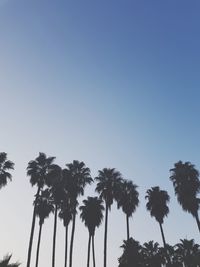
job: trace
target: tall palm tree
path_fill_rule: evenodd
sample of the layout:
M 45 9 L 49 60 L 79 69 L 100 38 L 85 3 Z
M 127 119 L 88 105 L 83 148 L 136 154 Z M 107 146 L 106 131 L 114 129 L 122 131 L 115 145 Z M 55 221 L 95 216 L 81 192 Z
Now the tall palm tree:
M 184 211 L 189 212 L 196 220 L 199 231 L 200 233 L 200 222 L 198 212 L 200 204 L 200 200 L 197 196 L 200 191 L 200 186 L 199 173 L 195 166 L 189 162 L 184 162 L 180 161 L 176 163 L 175 163 L 173 168 L 170 170 L 171 174 L 170 179 L 173 183 L 174 188 L 177 199 L 179 203 L 182 207 Z
M 126 215 L 127 231 L 127 241 L 130 237 L 129 232 L 129 219 L 135 211 L 137 207 L 139 204 L 139 194 L 137 190 L 137 185 L 133 184 L 133 181 L 123 180 L 119 187 L 119 193 L 117 198 L 118 208 L 120 208 L 121 207 L 123 211 Z
M 54 211 L 54 207 L 52 202 L 50 198 L 50 193 L 48 189 L 43 190 L 45 191 L 41 191 L 41 193 L 38 198 L 36 204 L 35 202 L 36 210 L 36 216 L 40 217 L 39 218 L 39 232 L 37 248 L 36 257 L 36 267 L 38 267 L 39 258 L 40 244 L 41 239 L 42 227 L 44 223 L 44 220 L 49 217 L 50 213 L 51 213 Z
M 63 181 L 63 171 L 61 167 L 59 165 L 53 164 L 49 169 L 49 173 L 48 171 L 46 182 L 50 189 L 51 195 L 52 200 L 53 198 L 54 208 L 54 224 L 53 239 L 52 258 L 52 267 L 55 267 L 55 258 L 56 244 L 57 224 L 58 211 L 62 201 L 64 198 L 65 193 Z
M 6 255 L 3 259 L 3 260 L 0 261 L 0 267 L 17 267 L 21 264 L 17 262 L 15 263 L 10 264 L 9 262 L 12 256 L 11 253 L 10 255 Z
M 65 184 L 65 188 L 69 195 L 71 200 L 71 204 L 73 208 L 72 221 L 72 226 L 71 237 L 70 248 L 69 263 L 69 267 L 73 267 L 72 266 L 73 246 L 75 229 L 76 214 L 76 210 L 78 203 L 78 196 L 83 195 L 86 185 L 91 184 L 93 181 L 90 174 L 90 169 L 86 166 L 84 162 L 81 162 L 75 159 L 72 163 L 66 164 L 67 169 L 66 167 L 63 171 L 63 180 Z
M 94 242 L 95 228 L 100 226 L 101 223 L 103 218 L 103 211 L 104 209 L 103 202 L 102 200 L 97 198 L 98 197 L 88 197 L 87 199 L 83 200 L 84 205 L 79 208 L 81 212 L 80 216 L 85 225 L 88 229 L 89 233 L 88 250 L 87 267 L 89 267 L 90 259 L 90 247 L 91 241 L 92 239 L 93 255 L 93 267 L 95 267 L 95 259 Z
M 161 189 L 157 186 L 155 187 L 153 187 L 146 192 L 147 194 L 145 197 L 148 201 L 146 205 L 147 210 L 148 210 L 153 218 L 154 216 L 156 220 L 159 224 L 163 241 L 164 246 L 166 249 L 166 243 L 162 225 L 164 221 L 164 217 L 168 215 L 169 211 L 167 204 L 169 202 L 170 198 L 167 192 L 163 190 L 159 190 Z
M 104 267 L 108 266 L 107 265 L 107 237 L 108 217 L 108 211 L 110 210 L 114 200 L 116 198 L 118 189 L 122 181 L 121 173 L 115 170 L 117 169 L 113 168 L 104 168 L 103 170 L 99 170 L 98 175 L 95 179 L 97 181 L 96 192 L 98 192 L 101 199 L 105 200 L 105 224 L 104 243 Z
M 0 155 L 0 189 L 5 186 L 7 185 L 8 180 L 12 180 L 12 176 L 9 171 L 14 169 L 14 163 L 12 161 L 8 160 L 7 159 L 7 153 L 3 152 L 1 152 Z
M 64 267 L 67 267 L 67 262 L 68 244 L 68 228 L 69 224 L 72 219 L 73 209 L 71 205 L 69 196 L 66 194 L 64 198 L 61 203 L 60 207 L 59 216 L 60 219 L 63 220 L 63 224 L 65 228 L 65 256 Z
M 39 153 L 39 155 L 36 159 L 29 162 L 28 164 L 27 171 L 27 175 L 30 176 L 30 182 L 32 186 L 37 186 L 37 192 L 36 194 L 34 203 L 36 203 L 39 196 L 40 192 L 44 185 L 46 181 L 46 177 L 48 173 L 48 171 L 50 167 L 53 163 L 55 157 L 48 157 L 43 153 Z M 31 257 L 32 246 L 33 240 L 34 231 L 35 227 L 36 211 L 35 205 L 34 204 L 32 223 L 30 236 L 28 252 L 27 263 L 27 267 L 30 267 Z

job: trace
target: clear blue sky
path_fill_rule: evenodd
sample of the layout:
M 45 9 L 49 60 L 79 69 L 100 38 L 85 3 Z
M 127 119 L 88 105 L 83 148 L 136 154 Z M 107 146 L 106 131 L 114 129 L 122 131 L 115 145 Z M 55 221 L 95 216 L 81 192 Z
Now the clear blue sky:
M 0 206 L 1 218 L 0 222 L 1 236 L 0 249 L 1 257 L 7 252 L 13 252 L 14 259 L 19 259 L 25 267 L 32 212 L 32 203 L 36 188 L 31 188 L 25 171 L 28 161 L 35 158 L 40 151 L 57 157 L 57 163 L 63 166 L 74 159 L 83 160 L 91 169 L 94 177 L 102 167 L 116 167 L 128 179 L 132 179 L 139 187 L 141 203 L 131 222 L 131 233 L 134 238 L 142 242 L 153 239 L 161 243 L 159 228 L 156 222 L 145 210 L 144 192 L 152 186 L 159 185 L 171 195 L 170 212 L 164 226 L 167 241 L 173 244 L 181 238 L 193 238 L 200 243 L 197 227 L 191 215 L 184 213 L 174 197 L 172 185 L 169 180 L 169 170 L 177 160 L 190 161 L 200 168 L 200 128 L 199 124 L 200 104 L 200 52 L 200 1 L 171 0 L 167 1 L 121 0 L 71 0 L 67 1 L 43 0 L 26 1 L 22 0 L 0 0 L 0 56 L 1 128 L 0 133 L 1 151 L 5 151 L 16 164 L 12 182 L 0 192 Z M 109 218 L 108 247 L 108 267 L 117 267 L 117 259 L 121 254 L 119 247 L 125 237 L 125 218 L 114 206 Z M 83 266 L 86 261 L 87 230 L 79 221 L 75 238 L 75 251 L 74 267 Z M 41 266 L 50 267 L 53 229 L 53 216 L 45 224 L 41 248 Z M 57 243 L 57 266 L 63 266 L 64 240 L 64 231 L 60 222 Z M 98 266 L 102 266 L 103 244 L 103 225 L 97 232 L 96 241 Z M 93 188 L 87 190 L 86 195 L 93 195 Z M 35 246 L 32 255 L 34 267 L 35 257 Z

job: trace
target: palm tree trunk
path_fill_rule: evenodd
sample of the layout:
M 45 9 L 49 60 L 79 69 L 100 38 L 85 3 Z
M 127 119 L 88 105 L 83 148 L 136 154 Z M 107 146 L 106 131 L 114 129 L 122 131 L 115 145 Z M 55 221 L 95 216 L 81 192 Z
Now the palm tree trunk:
M 107 265 L 107 232 L 108 218 L 108 206 L 106 203 L 106 207 L 105 222 L 105 226 L 104 241 L 104 267 L 108 266 Z
M 164 234 L 162 226 L 162 225 L 159 221 L 159 224 L 161 232 L 163 243 L 165 249 L 166 247 L 166 243 Z
M 68 225 L 66 225 L 65 228 L 65 262 L 64 267 L 67 267 L 67 257 L 68 243 Z
M 72 230 L 71 235 L 70 250 L 70 256 L 69 263 L 69 267 L 72 267 L 72 263 L 73 249 L 73 244 L 74 238 L 75 226 L 76 212 L 76 210 L 73 215 Z
M 200 222 L 198 214 L 198 211 L 196 215 L 195 216 L 195 217 L 197 224 L 199 232 L 200 232 Z
M 38 243 L 37 246 L 36 261 L 36 265 L 34 266 L 38 267 L 39 257 L 40 243 L 41 239 L 42 225 L 43 225 L 41 222 L 39 229 Z
M 89 234 L 88 247 L 88 252 L 87 263 L 87 267 L 89 267 L 90 259 L 90 252 L 91 238 L 91 234 Z
M 27 263 L 27 267 L 30 267 L 31 257 L 32 248 L 33 240 L 35 226 L 36 214 L 36 208 L 34 203 L 33 215 L 32 220 L 32 222 L 31 231 L 29 243 L 28 254 Z M 37 192 L 36 196 L 35 201 L 37 201 L 40 191 L 41 188 L 39 186 Z
M 56 238 L 57 222 L 57 214 L 58 208 L 56 203 L 55 207 L 54 222 L 54 226 L 53 239 L 53 243 L 52 258 L 52 267 L 55 267 L 55 254 L 56 242 Z
M 128 215 L 126 215 L 127 229 L 127 240 L 130 238 L 129 233 L 129 219 Z
M 95 258 L 95 253 L 94 240 L 94 234 L 92 237 L 92 244 L 93 258 L 93 267 L 96 267 Z

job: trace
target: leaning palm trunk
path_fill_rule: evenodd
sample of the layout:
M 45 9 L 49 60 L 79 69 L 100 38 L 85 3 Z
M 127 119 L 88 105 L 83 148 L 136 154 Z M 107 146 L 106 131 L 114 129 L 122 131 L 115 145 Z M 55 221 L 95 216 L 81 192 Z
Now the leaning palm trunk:
M 195 216 L 195 217 L 197 224 L 199 232 L 200 232 L 200 222 L 198 214 L 198 211 Z
M 38 267 L 39 257 L 40 244 L 41 238 L 42 227 L 42 223 L 41 222 L 39 229 L 38 243 L 37 246 L 36 261 L 36 265 L 34 266 Z
M 93 259 L 93 267 L 97 266 L 96 265 L 95 260 L 95 253 L 94 240 L 94 235 L 92 235 L 92 245 Z
M 55 207 L 54 222 L 54 228 L 53 239 L 53 243 L 52 258 L 52 267 L 55 267 L 55 254 L 56 242 L 56 238 L 57 222 L 57 215 L 58 207 L 56 203 Z
M 169 255 L 168 254 L 168 250 L 166 244 L 166 242 L 163 229 L 162 225 L 159 221 L 159 224 L 160 228 L 163 241 L 164 248 L 166 256 L 167 262 L 167 266 L 171 266 L 171 260 Z
M 129 230 L 129 217 L 130 216 L 126 215 L 127 229 L 127 239 L 128 241 L 130 237 Z
M 69 267 L 72 267 L 72 263 L 73 249 L 73 243 L 74 239 L 75 227 L 76 214 L 76 210 L 73 215 L 72 230 L 71 235 L 70 250 L 70 256 L 69 263 Z
M 65 260 L 64 267 L 67 267 L 67 257 L 68 243 L 68 225 L 66 225 L 65 228 Z
M 108 218 L 108 206 L 106 203 L 106 207 L 105 222 L 105 226 L 104 241 L 104 267 L 108 266 L 107 265 L 107 232 Z
M 90 252 L 91 238 L 91 234 L 89 234 L 88 247 L 88 252 L 87 263 L 87 267 L 89 267 L 90 259 Z
M 30 267 L 31 257 L 32 248 L 33 240 L 35 226 L 36 214 L 36 207 L 34 203 L 34 205 L 33 215 L 32 222 L 31 231 L 29 243 L 28 254 L 27 263 L 27 267 Z M 36 196 L 35 201 L 36 203 L 40 192 L 40 190 L 42 188 L 39 187 L 38 186 L 38 190 Z

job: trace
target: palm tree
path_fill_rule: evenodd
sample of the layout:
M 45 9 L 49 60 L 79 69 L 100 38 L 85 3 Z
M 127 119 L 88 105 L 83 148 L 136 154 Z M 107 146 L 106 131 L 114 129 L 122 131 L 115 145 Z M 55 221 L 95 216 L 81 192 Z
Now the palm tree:
M 139 204 L 139 194 L 137 190 L 137 185 L 133 184 L 133 182 L 131 181 L 123 180 L 119 187 L 119 193 L 117 198 L 118 208 L 120 208 L 121 207 L 123 211 L 126 215 L 127 231 L 127 241 L 130 237 L 129 232 L 129 219 L 135 211 L 137 207 Z
M 11 255 L 7 255 L 3 258 L 4 259 L 0 261 L 0 267 L 17 267 L 21 264 L 17 262 L 12 264 L 9 264 L 10 258 L 11 260 L 12 255 L 10 254 Z
M 39 232 L 37 248 L 36 259 L 36 267 L 38 267 L 39 257 L 40 243 L 41 239 L 42 227 L 44 223 L 44 220 L 49 217 L 50 213 L 51 213 L 54 211 L 54 207 L 52 202 L 50 198 L 50 193 L 48 189 L 43 190 L 45 191 L 41 191 L 41 193 L 38 198 L 36 204 L 35 202 L 36 210 L 36 216 L 40 217 L 39 218 Z
M 200 246 L 197 244 L 195 244 L 194 239 L 189 240 L 185 239 L 180 239 L 181 242 L 177 244 L 176 245 L 175 247 L 177 248 L 176 252 L 179 256 L 179 257 L 184 264 L 185 267 L 198 267 L 200 263 L 199 258 L 197 262 L 197 257 L 199 257 L 200 250 Z
M 101 223 L 103 218 L 103 211 L 104 209 L 103 202 L 102 200 L 97 198 L 98 197 L 88 197 L 87 199 L 83 201 L 84 205 L 79 208 L 81 212 L 80 216 L 85 225 L 88 229 L 89 233 L 88 250 L 87 267 L 89 267 L 90 259 L 90 248 L 91 240 L 92 238 L 93 256 L 93 267 L 95 267 L 95 259 L 94 242 L 95 228 L 100 226 Z
M 148 210 L 153 218 L 154 216 L 156 220 L 159 224 L 163 241 L 164 247 L 166 247 L 166 243 L 162 225 L 164 221 L 164 217 L 168 215 L 169 211 L 167 204 L 169 202 L 170 198 L 167 192 L 163 190 L 159 190 L 161 189 L 157 186 L 155 187 L 153 187 L 146 192 L 147 194 L 145 197 L 148 201 L 146 205 L 147 210 Z
M 195 166 L 189 162 L 184 162 L 180 161 L 174 164 L 174 168 L 170 170 L 171 174 L 170 179 L 173 183 L 174 188 L 177 199 L 179 203 L 182 207 L 184 211 L 189 212 L 196 220 L 199 231 L 200 233 L 200 222 L 198 212 L 200 204 L 200 200 L 197 196 L 197 195 L 200 191 L 200 186 L 199 173 L 197 169 L 195 169 Z
M 143 263 L 144 264 L 142 252 L 142 247 L 139 242 L 135 240 L 132 238 L 123 241 L 123 245 L 120 247 L 123 248 L 123 252 L 122 256 L 118 259 L 119 263 L 119 267 L 144 267 Z
M 68 228 L 69 224 L 72 219 L 73 210 L 70 202 L 70 198 L 66 194 L 64 198 L 61 203 L 60 208 L 59 214 L 59 218 L 63 220 L 63 224 L 65 228 L 65 260 L 64 267 L 67 267 L 67 261 L 68 243 Z
M 150 242 L 145 242 L 143 245 L 143 249 L 142 247 L 144 262 L 146 267 L 161 267 L 165 262 L 161 252 L 161 250 L 158 243 L 153 241 L 148 241 Z
M 108 216 L 108 210 L 110 210 L 114 200 L 115 199 L 117 195 L 117 191 L 122 181 L 122 178 L 120 172 L 116 171 L 115 168 L 104 168 L 103 170 L 99 170 L 98 176 L 94 179 L 97 181 L 96 192 L 98 192 L 101 199 L 105 201 L 106 210 L 105 208 L 105 224 L 104 243 L 104 267 L 108 266 L 107 265 L 107 236 Z
M 39 153 L 39 155 L 36 159 L 29 162 L 28 164 L 27 171 L 27 175 L 30 176 L 30 182 L 32 186 L 37 186 L 37 192 L 36 194 L 34 203 L 37 203 L 37 200 L 39 196 L 40 192 L 44 185 L 46 181 L 46 177 L 49 169 L 53 162 L 55 158 L 56 157 L 48 157 L 43 153 Z M 35 225 L 36 213 L 36 209 L 34 204 L 32 223 L 29 243 L 28 254 L 27 263 L 27 267 L 30 267 L 32 246 Z
M 75 229 L 76 214 L 76 210 L 78 203 L 77 198 L 78 200 L 78 196 L 83 195 L 86 185 L 91 184 L 93 181 L 90 174 L 90 168 L 86 167 L 84 162 L 81 162 L 77 160 L 75 160 L 71 163 L 67 164 L 66 165 L 67 168 L 63 170 L 63 180 L 65 184 L 65 188 L 70 197 L 73 211 L 72 218 L 72 229 L 71 233 L 70 252 L 69 263 L 69 267 L 73 267 L 72 266 L 73 246 Z
M 7 159 L 7 153 L 3 152 L 1 152 L 0 155 L 0 189 L 5 186 L 7 185 L 8 180 L 12 180 L 12 176 L 9 172 L 9 171 L 14 169 L 14 163 L 12 161 L 8 160 Z
M 61 167 L 55 164 L 53 164 L 49 169 L 49 173 L 48 171 L 46 182 L 50 189 L 51 195 L 52 200 L 53 198 L 54 207 L 55 205 L 54 212 L 54 224 L 53 239 L 52 258 L 52 267 L 55 267 L 55 259 L 56 243 L 57 223 L 58 211 L 65 194 L 64 188 L 63 177 L 63 171 Z

